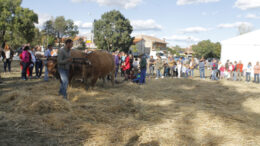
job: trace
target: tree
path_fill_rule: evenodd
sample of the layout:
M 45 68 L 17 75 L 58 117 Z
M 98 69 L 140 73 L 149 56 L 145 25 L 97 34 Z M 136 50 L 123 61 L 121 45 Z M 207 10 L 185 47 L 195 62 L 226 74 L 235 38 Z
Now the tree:
M 98 48 L 103 49 L 109 51 L 114 51 L 118 49 L 122 51 L 128 52 L 131 45 L 132 45 L 133 39 L 131 36 L 132 30 L 133 32 L 133 27 L 131 26 L 130 21 L 123 16 L 119 11 L 113 10 L 102 15 L 101 19 L 99 20 L 95 20 L 94 23 L 94 41 Z
M 19 32 L 20 36 L 24 38 L 26 42 L 27 43 L 31 43 L 33 40 L 35 36 L 35 24 L 33 23 L 38 23 L 38 15 L 33 12 L 33 11 L 26 8 L 27 9 L 22 9 L 19 13 L 19 15 L 17 19 L 15 25 L 15 29 L 16 27 L 17 32 Z
M 170 52 L 171 55 L 177 54 L 177 51 L 172 48 L 169 48 L 168 46 L 167 51 Z
M 33 46 L 34 46 L 42 44 L 42 36 L 43 36 L 41 32 L 38 28 L 35 28 L 34 33 L 34 35 L 35 33 L 34 38 L 31 44 Z
M 44 31 L 47 36 L 47 39 L 50 36 L 52 36 L 56 38 L 58 40 L 59 46 L 60 48 L 61 40 L 64 37 L 72 37 L 76 36 L 79 32 L 78 30 L 78 26 L 75 25 L 73 21 L 69 19 L 67 20 L 63 17 L 65 16 L 59 16 L 58 18 L 57 16 L 55 20 L 49 20 L 44 23 L 43 31 Z
M 34 37 L 35 33 L 35 23 L 38 23 L 38 15 L 33 12 L 32 10 L 25 8 L 21 7 L 21 0 L 0 0 L 0 41 L 4 44 L 7 42 L 11 43 L 11 45 L 16 46 L 17 44 L 26 43 L 31 43 Z
M 209 40 L 205 40 L 200 42 L 196 45 L 193 45 L 192 48 L 193 52 L 194 50 L 194 55 L 199 58 L 203 58 L 201 57 L 208 58 L 220 58 L 221 50 L 221 44 L 219 42 L 215 43 L 213 43 Z
M 81 50 L 85 50 L 86 48 L 86 44 L 83 38 L 79 38 L 79 41 L 78 39 L 80 46 L 76 49 Z

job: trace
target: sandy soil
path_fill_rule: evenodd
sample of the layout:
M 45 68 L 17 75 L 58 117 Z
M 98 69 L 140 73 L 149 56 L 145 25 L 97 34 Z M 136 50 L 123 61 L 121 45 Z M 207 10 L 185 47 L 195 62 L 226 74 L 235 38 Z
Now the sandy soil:
M 1 74 L 4 83 L 0 84 L 0 146 L 11 145 L 18 146 L 29 145 L 64 145 L 109 146 L 151 146 L 208 145 L 246 145 L 253 146 L 260 145 L 260 85 L 226 81 L 215 82 L 207 80 L 192 79 L 163 79 L 159 80 L 149 79 L 146 85 L 141 86 L 126 82 L 119 84 L 113 87 L 109 83 L 102 89 L 100 81 L 94 90 L 86 91 L 80 83 L 76 82 L 73 88 L 69 88 L 69 101 L 65 101 L 58 94 L 59 82 L 54 79 L 48 82 L 43 82 L 42 79 L 35 79 L 27 81 L 20 80 L 20 74 L 18 66 L 16 62 L 13 74 Z M 0 63 L 0 69 L 2 72 L 2 63 Z

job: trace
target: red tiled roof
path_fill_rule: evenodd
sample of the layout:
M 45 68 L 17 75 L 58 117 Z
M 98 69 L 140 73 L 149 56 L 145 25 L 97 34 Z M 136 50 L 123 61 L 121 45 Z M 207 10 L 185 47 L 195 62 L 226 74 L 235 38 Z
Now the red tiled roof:
M 135 44 L 141 41 L 142 40 L 144 39 L 139 38 L 135 38 L 133 41 L 134 45 Z

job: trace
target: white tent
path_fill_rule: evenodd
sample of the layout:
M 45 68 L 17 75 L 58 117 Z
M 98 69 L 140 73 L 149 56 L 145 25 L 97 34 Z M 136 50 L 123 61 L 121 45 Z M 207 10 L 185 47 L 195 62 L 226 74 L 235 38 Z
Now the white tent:
M 260 30 L 255 30 L 257 31 L 250 32 L 243 35 L 238 36 L 221 42 L 222 47 L 221 56 L 221 62 L 225 63 L 228 59 L 229 60 L 232 62 L 241 60 L 244 65 L 247 65 L 250 61 L 254 67 L 257 61 L 260 61 Z

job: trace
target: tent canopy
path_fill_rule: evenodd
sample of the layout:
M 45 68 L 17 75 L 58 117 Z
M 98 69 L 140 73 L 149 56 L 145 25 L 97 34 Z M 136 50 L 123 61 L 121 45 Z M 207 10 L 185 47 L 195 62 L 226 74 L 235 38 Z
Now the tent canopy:
M 260 30 L 255 30 L 257 31 L 250 32 L 243 35 L 238 36 L 221 42 L 222 47 L 221 56 L 221 62 L 225 62 L 228 60 L 232 61 L 230 62 L 238 61 L 242 61 L 244 65 L 248 64 L 250 61 L 253 65 L 258 61 L 260 61 Z
M 259 46 L 260 44 L 260 30 L 255 30 L 257 31 L 250 32 L 236 37 L 222 41 L 221 44 L 224 45 L 222 44 L 226 45 L 228 44 L 229 45 L 254 45 Z

